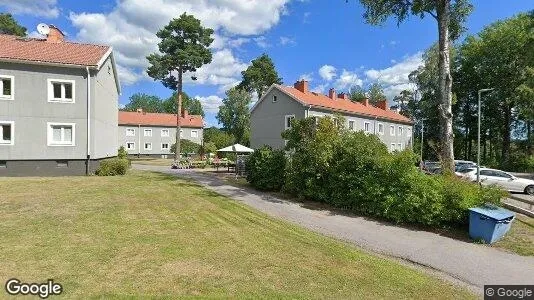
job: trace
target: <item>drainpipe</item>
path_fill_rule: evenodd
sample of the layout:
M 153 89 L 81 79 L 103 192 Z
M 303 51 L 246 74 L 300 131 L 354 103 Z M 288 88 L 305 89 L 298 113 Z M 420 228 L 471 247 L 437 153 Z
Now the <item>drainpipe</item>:
M 87 77 L 87 150 L 86 148 L 87 155 L 86 160 L 87 158 L 86 165 L 86 175 L 90 175 L 90 157 L 91 151 L 90 153 L 91 147 L 90 149 L 91 139 L 91 129 L 90 125 L 91 125 L 90 121 L 91 117 L 91 87 L 90 72 L 89 67 L 86 67 Z
M 141 137 L 140 124 L 138 124 L 138 158 L 140 158 L 141 142 Z

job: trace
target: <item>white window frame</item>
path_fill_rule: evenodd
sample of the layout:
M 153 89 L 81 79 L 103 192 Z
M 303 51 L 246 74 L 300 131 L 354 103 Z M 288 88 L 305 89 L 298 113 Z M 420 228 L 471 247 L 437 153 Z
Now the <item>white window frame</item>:
M 0 75 L 0 96 L 0 100 L 14 100 L 15 88 L 15 81 L 14 76 L 8 75 Z M 11 81 L 11 95 L 5 96 L 7 95 L 3 95 L 3 82 L 1 79 L 10 79 Z
M 356 130 L 355 129 L 355 125 L 354 127 L 355 124 L 355 121 L 353 120 L 348 120 L 348 129 L 352 131 Z M 352 129 L 351 127 L 352 124 Z
M 135 142 L 126 142 L 126 150 L 135 150 L 136 146 L 135 147 Z M 128 145 L 131 144 L 134 146 L 131 148 L 129 148 Z
M 145 142 L 144 145 L 144 150 L 152 151 L 152 143 L 150 142 Z M 148 147 L 147 149 L 147 145 L 150 145 L 149 149 Z
M 135 136 L 136 134 L 136 129 L 134 128 L 126 128 L 125 131 L 125 135 L 128 136 Z M 133 134 L 128 134 L 129 131 L 133 131 Z
M 169 150 L 170 148 L 170 147 L 169 143 L 161 143 L 161 150 Z M 163 145 L 167 145 L 166 149 L 165 147 L 164 149 Z
M 397 143 L 397 147 L 398 151 L 403 151 L 403 148 L 402 143 Z
M 199 136 L 198 134 L 198 130 L 191 130 L 190 135 L 191 138 L 198 138 Z M 193 133 L 195 133 L 195 136 L 193 136 Z
M 76 94 L 75 87 L 75 80 L 57 79 L 47 79 L 48 98 L 48 102 L 61 103 L 75 103 Z M 65 94 L 65 89 L 63 84 L 61 90 L 62 94 L 62 98 L 54 98 L 53 83 L 60 83 L 64 84 L 67 83 L 72 85 L 72 99 L 64 98 Z
M 75 140 L 76 124 L 74 123 L 63 123 L 51 122 L 47 122 L 47 145 L 50 146 L 75 146 Z M 53 141 L 53 133 L 52 126 L 71 126 L 72 130 L 72 138 L 71 142 L 63 142 L 65 141 L 57 142 Z M 62 136 L 63 134 L 63 129 L 62 131 Z
M 385 129 L 384 131 L 385 127 L 383 123 L 378 123 L 378 134 L 380 135 L 384 135 L 385 131 Z M 382 130 L 379 129 L 382 128 Z
M 390 125 L 390 134 L 391 136 L 395 136 L 395 127 L 394 125 Z
M 272 102 L 275 103 L 278 101 L 277 95 L 273 95 L 272 98 Z
M 295 119 L 295 115 L 293 114 L 289 115 L 285 115 L 284 118 L 284 126 L 285 130 L 292 128 L 292 126 L 287 126 L 288 119 Z
M 396 143 L 391 143 L 390 146 L 390 152 L 392 152 L 396 151 Z
M 170 130 L 168 129 L 161 129 L 161 137 L 169 137 L 170 135 Z M 166 134 L 163 133 L 166 132 Z
M 0 125 L 9 124 L 11 128 L 11 138 L 9 141 L 9 142 L 3 140 L 3 128 L 4 127 L 0 128 L 0 146 L 6 145 L 9 146 L 14 145 L 14 139 L 15 125 L 14 121 L 0 121 Z
M 370 129 L 370 124 L 372 123 L 368 122 L 364 122 L 363 129 L 363 130 L 365 133 L 369 133 L 371 132 Z
M 403 128 L 404 130 L 403 126 L 398 126 L 398 135 L 401 136 L 403 135 Z
M 143 136 L 146 137 L 152 137 L 152 129 L 144 129 L 143 132 Z M 147 134 L 148 133 L 150 134 Z

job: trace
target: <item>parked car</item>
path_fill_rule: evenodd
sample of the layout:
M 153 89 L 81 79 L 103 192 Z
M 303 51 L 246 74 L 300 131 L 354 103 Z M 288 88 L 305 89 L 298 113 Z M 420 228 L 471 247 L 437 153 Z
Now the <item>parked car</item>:
M 505 190 L 512 192 L 518 192 L 525 193 L 530 195 L 534 195 L 534 180 L 525 179 L 516 177 L 506 172 L 500 170 L 485 168 L 480 168 L 480 178 L 481 184 L 488 185 L 495 185 Z M 477 175 L 477 168 L 464 168 L 456 174 L 470 181 L 476 181 Z

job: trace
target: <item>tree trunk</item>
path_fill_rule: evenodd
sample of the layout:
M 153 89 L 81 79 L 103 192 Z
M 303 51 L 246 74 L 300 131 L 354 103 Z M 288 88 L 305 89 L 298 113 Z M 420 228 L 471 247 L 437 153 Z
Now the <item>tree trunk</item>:
M 180 142 L 181 122 L 180 123 L 181 116 L 182 94 L 182 70 L 180 67 L 178 70 L 178 84 L 177 101 L 176 124 L 175 145 L 176 145 L 175 150 L 174 161 L 175 163 L 179 163 L 180 159 L 181 147 L 180 148 L 181 140 Z
M 511 122 L 511 109 L 512 105 L 506 104 L 505 105 L 504 120 L 504 124 L 502 134 L 503 136 L 501 154 L 501 167 L 507 167 L 509 164 L 509 160 L 511 136 L 510 132 Z
M 439 60 L 438 64 L 439 80 L 439 105 L 440 135 L 440 149 L 439 153 L 443 172 L 453 174 L 454 170 L 453 134 L 452 113 L 452 77 L 450 71 L 450 45 L 449 34 L 450 12 L 450 0 L 437 0 L 437 15 L 439 35 Z

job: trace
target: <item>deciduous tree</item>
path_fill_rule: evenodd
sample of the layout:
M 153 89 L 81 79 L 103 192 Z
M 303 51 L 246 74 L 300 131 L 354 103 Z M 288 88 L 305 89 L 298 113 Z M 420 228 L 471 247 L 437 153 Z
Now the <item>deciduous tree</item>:
M 259 57 L 253 60 L 252 61 L 250 66 L 244 71 L 242 71 L 243 80 L 238 86 L 238 88 L 243 89 L 251 93 L 256 92 L 259 99 L 267 89 L 273 84 L 282 84 L 282 78 L 279 77 L 273 62 L 269 56 L 264 53 Z
M 249 145 L 250 127 L 250 117 L 249 106 L 251 102 L 251 95 L 247 91 L 237 88 L 232 88 L 226 92 L 226 97 L 222 100 L 223 104 L 219 107 L 219 111 L 216 117 L 219 122 L 223 125 L 223 129 L 234 136 L 237 142 L 245 145 Z

